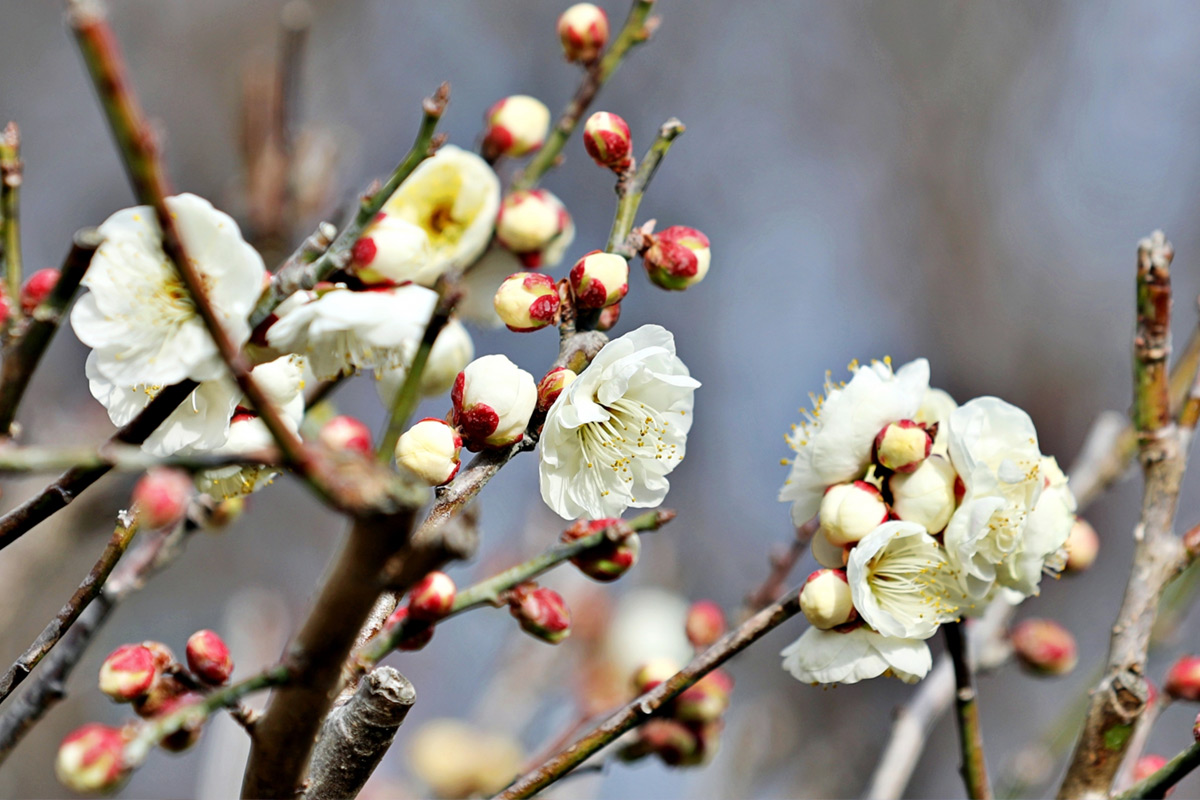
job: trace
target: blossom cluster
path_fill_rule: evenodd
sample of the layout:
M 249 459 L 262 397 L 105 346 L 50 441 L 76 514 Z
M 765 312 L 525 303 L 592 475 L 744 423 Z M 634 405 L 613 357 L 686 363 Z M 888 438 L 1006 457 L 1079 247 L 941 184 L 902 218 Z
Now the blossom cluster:
M 975 615 L 994 599 L 1015 603 L 1038 592 L 1042 573 L 1062 570 L 1065 558 L 1063 547 L 1074 524 L 1075 501 L 1054 458 L 1041 454 L 1034 424 L 1025 412 L 996 397 L 979 397 L 958 407 L 946 392 L 929 387 L 929 364 L 921 358 L 893 371 L 889 361 L 851 367 L 854 377 L 837 387 L 827 381 L 826 393 L 787 439 L 796 455 L 778 499 L 792 503 L 792 520 L 799 526 L 815 516 L 819 524 L 811 545 L 821 569 L 810 575 L 800 594 L 801 609 L 812 626 L 783 652 L 784 667 L 802 682 L 850 683 L 887 674 L 911 683 L 925 676 L 932 663 L 927 641 L 941 625 Z

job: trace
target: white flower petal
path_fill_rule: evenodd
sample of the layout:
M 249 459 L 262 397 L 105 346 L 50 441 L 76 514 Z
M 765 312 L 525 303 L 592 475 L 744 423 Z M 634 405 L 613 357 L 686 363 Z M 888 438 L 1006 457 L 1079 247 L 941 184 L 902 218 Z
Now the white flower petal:
M 802 682 L 817 684 L 851 684 L 883 675 L 889 672 L 906 683 L 913 683 L 926 675 L 931 667 L 931 655 L 927 645 L 919 640 L 888 638 L 864 626 L 845 633 L 808 628 L 800 638 L 782 651 L 784 669 Z

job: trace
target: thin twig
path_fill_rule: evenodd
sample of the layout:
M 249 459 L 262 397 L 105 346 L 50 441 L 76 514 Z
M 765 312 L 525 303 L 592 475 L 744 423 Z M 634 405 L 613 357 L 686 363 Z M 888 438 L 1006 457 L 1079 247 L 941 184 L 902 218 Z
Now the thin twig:
M 677 119 L 671 118 L 662 125 L 658 135 L 638 165 L 633 175 L 622 178 L 618 186 L 619 200 L 606 247 L 607 251 L 621 255 L 628 259 L 637 254 L 637 248 L 627 241 L 633 228 L 637 212 L 645 192 L 663 158 L 669 150 L 674 140 L 685 131 L 685 126 Z
M 1200 765 L 1200 742 L 1196 742 L 1175 756 L 1157 771 L 1115 797 L 1114 800 L 1133 800 L 1137 798 L 1163 798 L 1170 789 Z
M 0 237 L 0 252 L 3 256 L 2 263 L 6 288 L 9 298 L 11 319 L 20 317 L 20 307 L 15 303 L 20 292 L 23 275 L 22 252 L 20 233 L 20 190 L 23 179 L 23 166 L 20 156 L 20 134 L 17 125 L 10 121 L 0 136 L 0 218 L 3 228 Z
M 962 632 L 963 623 L 953 622 L 942 626 L 948 651 L 952 659 L 956 690 L 955 701 L 960 738 L 960 749 L 962 760 L 961 771 L 967 790 L 970 800 L 990 800 L 992 792 L 988 779 L 976 690 L 974 684 L 973 671 L 967 652 L 966 638 Z
M 0 446 L 0 473 L 21 473 L 51 471 L 72 468 L 93 468 L 103 466 L 120 471 L 142 471 L 157 466 L 170 466 L 185 469 L 192 472 L 228 466 L 277 465 L 281 463 L 280 454 L 274 448 L 230 454 L 210 453 L 178 454 L 167 456 L 156 456 L 130 445 L 103 445 L 99 447 L 34 447 Z
M 819 518 L 815 518 L 795 528 L 795 533 L 791 542 L 786 548 L 770 556 L 770 571 L 762 583 L 746 596 L 745 605 L 746 612 L 751 613 L 761 610 L 782 595 L 785 590 L 791 574 L 806 551 L 813 536 L 819 527 Z

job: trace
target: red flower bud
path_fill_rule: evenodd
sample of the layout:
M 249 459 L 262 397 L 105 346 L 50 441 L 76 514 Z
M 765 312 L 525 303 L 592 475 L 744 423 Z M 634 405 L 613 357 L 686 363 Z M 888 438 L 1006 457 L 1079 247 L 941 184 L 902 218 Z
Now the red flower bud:
M 706 648 L 722 637 L 727 629 L 726 617 L 721 607 L 711 600 L 701 600 L 695 602 L 689 607 L 686 620 L 686 631 L 689 641 L 697 648 Z
M 411 590 L 408 600 L 408 607 L 413 618 L 433 621 L 450 613 L 454 603 L 456 592 L 456 587 L 452 579 L 444 573 L 436 571 L 428 574 Z
M 55 763 L 56 776 L 63 785 L 76 792 L 107 792 L 116 789 L 131 771 L 123 762 L 123 750 L 127 740 L 126 735 L 119 729 L 95 723 L 89 723 L 68 734 L 60 744 Z
M 511 615 L 518 620 L 522 629 L 531 635 L 551 644 L 558 644 L 570 634 L 570 611 L 562 597 L 552 590 L 527 583 L 513 589 L 509 602 Z
M 576 262 L 569 274 L 569 280 L 578 307 L 588 309 L 600 309 L 620 302 L 628 293 L 628 263 L 624 258 L 616 254 L 606 253 L 596 250 L 589 253 Z
M 161 713 L 162 709 L 177 697 L 187 693 L 190 689 L 173 675 L 159 673 L 149 691 L 140 696 L 133 701 L 133 710 L 139 716 L 145 718 L 151 718 Z
M 195 489 L 192 479 L 185 471 L 173 468 L 157 467 L 146 472 L 134 487 L 132 498 L 142 525 L 151 529 L 160 529 L 175 525 L 182 519 Z
M 639 695 L 649 691 L 679 672 L 681 666 L 669 658 L 661 657 L 646 662 L 633 674 L 632 685 Z
M 631 152 L 632 142 L 629 126 L 622 117 L 602 110 L 591 115 L 585 123 L 583 134 L 583 141 L 586 151 L 599 166 L 611 169 L 616 172 L 622 172 L 630 168 L 632 164 Z
M 485 114 L 485 130 L 482 151 L 484 157 L 493 160 L 501 156 L 522 156 L 540 149 L 549 131 L 551 116 L 549 109 L 539 99 L 526 95 L 513 95 L 495 102 Z
M 400 651 L 414 651 L 422 649 L 431 641 L 435 628 L 424 621 L 411 617 L 409 608 L 405 606 L 400 606 L 388 618 L 386 625 L 389 630 L 393 630 L 398 626 L 404 626 L 404 634 L 396 646 Z
M 116 702 L 130 702 L 149 691 L 157 676 L 159 669 L 155 662 L 155 654 L 149 649 L 141 645 L 127 644 L 117 648 L 102 663 L 99 674 L 99 689 Z
M 1200 656 L 1190 655 L 1183 655 L 1173 664 L 1168 673 L 1163 688 L 1172 699 L 1195 702 L 1200 701 Z
M 537 410 L 543 413 L 549 410 L 563 390 L 573 382 L 578 375 L 567 367 L 555 367 L 548 372 L 539 383 L 537 389 L 538 393 Z
M 621 303 L 615 303 L 601 310 L 599 317 L 596 323 L 596 330 L 603 332 L 610 330 L 618 324 L 621 313 Z
M 643 256 L 643 264 L 651 281 L 662 288 L 670 290 L 684 290 L 703 280 L 710 266 L 711 254 L 709 239 L 701 232 L 693 228 L 682 226 L 672 226 L 651 237 L 651 246 Z
M 1077 517 L 1064 544 L 1067 552 L 1066 570 L 1070 572 L 1082 572 L 1091 567 L 1098 555 L 1100 540 L 1093 526 L 1081 517 Z
M 677 696 L 673 702 L 674 711 L 673 716 L 681 721 L 694 722 L 709 722 L 718 720 L 728 708 L 732 681 L 727 674 L 718 670 L 706 676 Z
M 190 721 L 160 739 L 159 744 L 163 749 L 172 752 L 182 752 L 190 748 L 199 740 L 206 718 L 201 717 L 195 721 Z M 160 718 L 202 701 L 203 696 L 195 692 L 186 692 L 169 699 L 163 703 L 154 716 Z
M 571 562 L 590 578 L 602 582 L 608 582 L 618 579 L 636 564 L 640 551 L 640 538 L 619 519 L 608 518 L 596 520 L 580 520 L 564 531 L 561 538 L 562 542 L 572 542 L 613 526 L 622 526 L 623 537 L 619 541 L 605 540 L 575 557 L 571 558 Z
M 609 35 L 609 22 L 605 11 L 591 3 L 579 3 L 568 8 L 558 19 L 557 28 L 566 59 L 570 62 L 590 62 L 598 58 L 607 42 Z
M 20 291 L 20 301 L 22 309 L 26 314 L 31 314 L 51 293 L 59 280 L 60 274 L 58 269 L 48 268 L 37 271 L 25 282 Z
M 1071 671 L 1077 663 L 1077 650 L 1074 636 L 1057 622 L 1048 619 L 1032 618 L 1018 623 L 1009 633 L 1016 657 L 1030 671 L 1045 675 L 1062 675 Z
M 932 449 L 933 438 L 924 426 L 912 420 L 904 419 L 884 426 L 878 433 L 874 442 L 872 453 L 875 463 L 890 471 L 905 474 L 915 471 L 930 454 Z
M 227 646 L 220 636 L 211 630 L 201 630 L 193 634 L 187 641 L 186 655 L 189 668 L 202 681 L 211 685 L 222 685 L 228 681 L 233 671 L 233 662 Z
M 1135 763 L 1133 771 L 1133 779 L 1135 783 L 1149 777 L 1166 765 L 1167 759 L 1163 756 L 1156 754 L 1148 754 L 1140 757 Z
M 321 443 L 332 450 L 340 451 L 344 450 L 358 452 L 370 455 L 373 449 L 371 433 L 367 426 L 355 417 L 344 415 L 332 417 L 321 429 L 318 436 Z

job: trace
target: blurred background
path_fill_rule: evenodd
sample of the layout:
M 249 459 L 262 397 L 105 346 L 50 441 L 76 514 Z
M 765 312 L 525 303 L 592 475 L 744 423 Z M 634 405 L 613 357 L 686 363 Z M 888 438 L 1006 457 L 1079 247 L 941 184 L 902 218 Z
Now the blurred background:
M 713 240 L 713 267 L 706 281 L 683 295 L 662 293 L 635 274 L 618 333 L 655 321 L 674 331 L 681 356 L 701 382 L 687 460 L 671 476 L 675 524 L 645 539 L 639 567 L 616 585 L 598 589 L 567 567 L 545 581 L 567 594 L 579 618 L 623 612 L 634 630 L 651 616 L 677 614 L 679 599 L 713 598 L 732 614 L 766 574 L 769 549 L 791 538 L 788 508 L 774 499 L 786 473 L 783 435 L 830 369 L 838 379 L 851 359 L 929 357 L 935 382 L 961 400 L 993 393 L 1030 411 L 1046 451 L 1068 465 L 1098 412 L 1128 407 L 1135 242 L 1159 226 L 1176 245 L 1177 340 L 1194 328 L 1199 260 L 1200 8 L 1190 3 L 729 3 L 661 1 L 662 26 L 652 42 L 634 52 L 594 107 L 624 116 L 640 153 L 663 119 L 678 115 L 688 126 L 656 177 L 640 218 L 698 227 Z M 326 218 L 403 156 L 417 127 L 420 100 L 446 79 L 454 88 L 443 128 L 459 146 L 476 145 L 484 109 L 504 95 L 527 92 L 559 110 L 579 83 L 578 70 L 563 62 L 553 27 L 565 1 L 399 3 L 315 1 L 299 91 L 298 119 L 329 148 L 314 164 L 332 175 Z M 246 515 L 224 534 L 196 537 L 174 567 L 121 606 L 69 683 L 70 692 L 0 771 L 0 796 L 63 796 L 51 770 L 57 741 L 84 721 L 119 722 L 123 714 L 93 688 L 100 658 L 122 642 L 158 638 L 180 651 L 189 632 L 207 626 L 229 634 L 240 675 L 276 656 L 342 536 L 341 521 L 285 478 L 251 500 Z M 914 689 L 887 679 L 827 691 L 798 684 L 779 669 L 778 652 L 803 630 L 799 618 L 774 633 L 730 666 L 737 684 L 721 750 L 705 770 L 667 770 L 649 761 L 573 778 L 553 791 L 557 797 L 855 797 L 862 792 L 897 707 Z M 173 182 L 247 218 L 239 128 L 241 92 L 278 50 L 280 2 L 119 0 L 109 5 L 143 104 L 161 124 Z M 0 120 L 17 120 L 24 142 L 23 238 L 28 269 L 59 264 L 73 232 L 131 204 L 131 194 L 57 3 L 0 0 Z M 411 740 L 427 721 L 450 715 L 515 739 L 531 758 L 578 718 L 575 698 L 586 634 L 553 649 L 522 635 L 504 611 L 483 611 L 449 622 L 425 651 L 393 660 L 419 690 L 417 704 L 368 790 L 373 797 L 417 797 L 430 792 L 410 767 Z M 1139 492 L 1134 478 L 1089 510 L 1103 543 L 1098 565 L 1085 575 L 1047 582 L 1017 616 L 1053 616 L 1078 636 L 1082 665 L 1068 677 L 1036 680 L 1009 666 L 980 681 L 988 760 L 997 775 L 1090 684 L 1126 581 Z M 0 662 L 14 659 L 69 595 L 103 546 L 132 479 L 111 476 L 0 556 Z M 482 495 L 482 546 L 476 559 L 450 571 L 460 586 L 530 556 L 555 540 L 561 524 L 537 498 L 536 459 L 525 455 L 503 470 Z M 85 350 L 67 329 L 58 336 L 19 417 L 31 444 L 100 442 L 112 429 L 82 378 Z M 243 734 L 223 719 L 184 757 L 155 753 L 122 792 L 123 797 L 232 797 L 240 782 Z M 566 201 L 579 231 L 566 263 L 604 243 L 613 210 L 612 180 L 589 161 L 576 138 L 544 185 Z M 912 797 L 962 797 L 953 722 L 938 725 L 908 791 Z M 538 376 L 556 353 L 556 336 L 475 331 L 477 353 L 503 352 Z M 1193 709 L 1173 707 L 1159 720 L 1148 750 L 1172 755 L 1189 743 Z M 369 379 L 359 379 L 335 396 L 340 410 L 382 425 L 383 413 Z M 1157 681 L 1178 652 L 1200 648 L 1191 616 L 1150 664 Z M 10 508 L 43 483 L 40 479 L 6 481 L 1 502 Z M 1185 492 L 1180 525 L 1200 519 L 1200 502 Z M 605 2 L 615 31 L 627 6 Z M 440 417 L 449 406 L 443 398 L 423 408 Z

